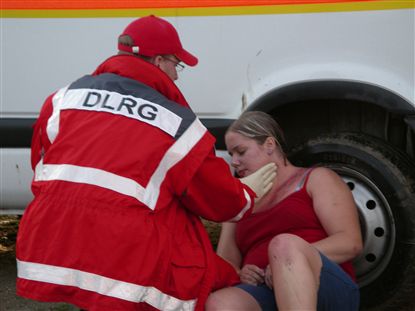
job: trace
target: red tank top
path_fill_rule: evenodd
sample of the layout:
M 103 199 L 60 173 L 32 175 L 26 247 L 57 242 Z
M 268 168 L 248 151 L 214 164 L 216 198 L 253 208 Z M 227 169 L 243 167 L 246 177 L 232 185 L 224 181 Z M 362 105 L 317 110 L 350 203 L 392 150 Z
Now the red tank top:
M 268 264 L 268 245 L 272 238 L 281 233 L 288 233 L 296 235 L 311 243 L 321 240 L 328 236 L 321 224 L 314 210 L 312 200 L 306 190 L 306 186 L 311 170 L 308 170 L 300 183 L 300 189 L 295 191 L 279 202 L 275 206 L 264 211 L 252 214 L 247 218 L 237 223 L 236 230 L 236 242 L 243 258 L 243 265 L 248 264 L 253 264 L 261 268 L 265 268 Z M 346 273 L 350 275 L 353 280 L 355 280 L 355 274 L 351 262 L 346 262 L 340 265 Z

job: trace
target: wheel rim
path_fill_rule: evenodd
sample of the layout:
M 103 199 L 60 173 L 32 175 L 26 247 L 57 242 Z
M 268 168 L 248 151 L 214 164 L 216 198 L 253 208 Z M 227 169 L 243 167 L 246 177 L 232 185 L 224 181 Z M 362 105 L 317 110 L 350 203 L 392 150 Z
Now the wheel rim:
M 346 167 L 332 166 L 332 169 L 336 171 L 343 179 L 347 184 L 351 190 L 358 209 L 359 217 L 364 243 L 364 247 L 361 253 L 353 262 L 360 287 L 364 287 L 374 281 L 384 270 L 390 261 L 395 245 L 395 238 L 396 230 L 393 216 L 389 205 L 386 199 L 378 187 L 365 176 L 353 169 Z

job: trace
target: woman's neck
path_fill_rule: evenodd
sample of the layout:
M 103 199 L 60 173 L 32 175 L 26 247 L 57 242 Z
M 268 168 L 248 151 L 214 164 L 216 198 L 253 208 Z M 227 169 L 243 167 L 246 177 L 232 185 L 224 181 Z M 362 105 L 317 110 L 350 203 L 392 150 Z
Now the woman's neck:
M 301 167 L 297 167 L 288 162 L 284 165 L 283 163 L 278 163 L 278 168 L 276 177 L 272 188 L 268 194 L 259 202 L 260 206 L 257 209 L 257 211 L 264 211 L 272 207 L 286 197 L 295 191 L 296 187 L 301 179 L 306 169 Z

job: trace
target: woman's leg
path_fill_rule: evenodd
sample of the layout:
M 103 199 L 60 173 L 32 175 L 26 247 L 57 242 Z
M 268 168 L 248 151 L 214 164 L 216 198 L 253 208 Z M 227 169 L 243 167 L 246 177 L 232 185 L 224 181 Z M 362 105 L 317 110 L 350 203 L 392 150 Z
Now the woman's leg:
M 316 310 L 317 306 L 317 295 L 319 287 L 319 281 L 322 264 L 321 258 L 319 252 L 310 244 L 297 236 L 289 234 L 282 234 L 273 238 L 269 245 L 268 253 L 270 266 L 272 273 L 272 278 L 275 296 L 279 310 Z
M 206 311 L 262 311 L 260 306 L 253 296 L 252 296 L 246 291 L 236 287 L 230 287 L 221 289 L 210 294 L 206 303 L 205 307 Z

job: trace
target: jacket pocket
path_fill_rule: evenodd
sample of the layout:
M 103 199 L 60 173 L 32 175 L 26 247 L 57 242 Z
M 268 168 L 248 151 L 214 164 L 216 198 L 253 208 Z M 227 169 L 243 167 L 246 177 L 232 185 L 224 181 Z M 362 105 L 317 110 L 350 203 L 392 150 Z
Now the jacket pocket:
M 180 299 L 195 299 L 199 294 L 206 270 L 206 261 L 204 252 L 201 246 L 195 245 L 196 246 L 188 245 L 179 245 L 173 251 L 170 267 L 169 288 L 173 290 L 176 297 Z

